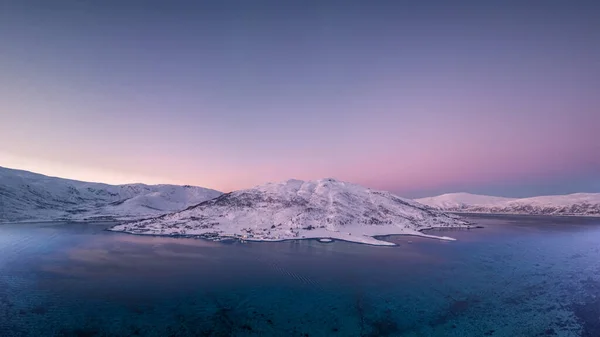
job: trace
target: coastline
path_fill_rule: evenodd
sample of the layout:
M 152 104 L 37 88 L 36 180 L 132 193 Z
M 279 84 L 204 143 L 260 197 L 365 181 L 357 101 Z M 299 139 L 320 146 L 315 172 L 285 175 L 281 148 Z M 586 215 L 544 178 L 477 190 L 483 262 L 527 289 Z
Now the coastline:
M 476 216 L 483 216 L 487 215 L 492 216 L 527 216 L 550 217 L 564 217 L 568 218 L 573 217 L 596 218 L 600 218 L 600 214 L 546 214 L 524 213 L 501 213 L 479 212 L 472 212 L 452 211 L 448 211 L 441 209 L 435 209 L 452 214 L 455 214 L 465 216 L 471 215 Z
M 321 243 L 332 243 L 330 242 L 322 242 L 321 239 L 336 241 L 343 241 L 351 243 L 375 246 L 397 246 L 397 244 L 383 240 L 383 238 L 397 235 L 418 237 L 446 241 L 456 241 L 456 239 L 446 236 L 439 236 L 423 233 L 425 231 L 436 229 L 472 229 L 481 228 L 481 226 L 472 225 L 468 225 L 452 227 L 428 227 L 417 230 L 407 230 L 401 229 L 398 231 L 388 231 L 368 234 L 355 234 L 347 232 L 334 232 L 326 231 L 325 235 L 303 235 L 299 237 L 263 238 L 246 238 L 239 234 L 230 234 L 206 235 L 210 233 L 196 234 L 167 233 L 143 232 L 135 232 L 126 230 L 114 229 L 121 224 L 116 225 L 106 229 L 107 231 L 132 235 L 183 238 L 202 239 L 210 241 L 217 241 L 233 240 L 243 242 L 277 242 L 301 240 L 315 240 Z
M 0 221 L 0 225 L 5 224 L 16 224 L 39 223 L 65 222 L 78 223 L 89 223 L 112 222 L 122 222 L 141 221 L 153 218 L 149 215 L 144 215 L 142 216 L 135 216 L 131 218 L 124 216 L 105 216 L 94 219 L 87 218 L 83 219 L 69 218 L 45 219 L 34 219 L 10 221 Z M 499 213 L 477 212 L 445 211 L 437 208 L 435 209 L 438 210 L 457 215 L 464 216 L 473 216 L 477 217 L 482 216 L 512 216 L 535 217 L 570 218 L 575 218 L 579 217 L 596 219 L 600 218 L 600 214 L 543 214 L 521 213 Z M 423 230 L 434 229 L 432 228 L 425 228 Z M 445 228 L 443 227 L 433 227 L 436 228 Z M 168 212 L 162 215 L 170 214 Z

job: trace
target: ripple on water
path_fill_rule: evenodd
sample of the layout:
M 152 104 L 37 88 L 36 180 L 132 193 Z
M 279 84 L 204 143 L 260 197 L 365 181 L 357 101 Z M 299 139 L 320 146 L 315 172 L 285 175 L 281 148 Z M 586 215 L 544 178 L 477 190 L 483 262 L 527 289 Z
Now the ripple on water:
M 34 225 L 22 230 L 0 228 L 0 336 L 9 336 L 439 336 L 600 336 L 600 291 L 597 241 L 600 231 L 594 226 L 537 230 L 515 226 L 495 226 L 487 222 L 485 229 L 452 232 L 459 240 L 451 243 L 424 239 L 391 237 L 399 247 L 374 247 L 337 241 L 326 245 L 314 241 L 238 244 L 227 245 L 199 240 L 136 237 L 68 226 L 37 230 Z

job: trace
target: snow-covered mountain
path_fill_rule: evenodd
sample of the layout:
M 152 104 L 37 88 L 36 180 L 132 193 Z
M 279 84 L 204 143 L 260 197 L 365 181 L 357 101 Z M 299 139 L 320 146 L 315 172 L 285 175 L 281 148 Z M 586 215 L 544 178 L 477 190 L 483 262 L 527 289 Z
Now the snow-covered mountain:
M 0 222 L 61 220 L 65 219 L 78 220 L 107 218 L 122 219 L 133 219 L 154 216 L 183 209 L 189 206 L 217 197 L 223 193 L 214 190 L 198 187 L 189 186 L 132 184 L 122 185 L 113 185 L 84 182 L 46 176 L 26 171 L 11 169 L 0 167 Z
M 458 208 L 463 206 L 484 205 L 493 205 L 505 203 L 510 201 L 517 200 L 512 198 L 498 197 L 465 193 L 451 193 L 449 194 L 444 194 L 439 196 L 419 199 L 414 200 L 420 203 L 433 207 L 443 209 L 449 209 Z
M 182 211 L 150 219 L 118 225 L 111 230 L 138 234 L 171 235 L 189 235 L 215 239 L 231 237 L 265 241 L 299 238 L 334 238 L 372 244 L 391 244 L 374 238 L 372 236 L 395 234 L 408 234 L 426 236 L 420 230 L 436 227 L 463 227 L 469 225 L 456 216 L 450 215 L 407 199 L 403 199 L 388 192 L 372 190 L 356 185 L 331 179 L 313 181 L 290 180 L 280 183 L 270 183 L 250 189 L 232 192 L 188 208 Z
M 471 194 L 465 193 L 452 193 L 428 198 L 416 199 L 417 202 L 445 211 L 455 212 L 476 213 L 519 214 L 552 215 L 575 215 L 600 216 L 600 193 L 578 193 L 566 195 L 561 195 L 543 196 L 517 199 L 515 198 L 506 198 Z

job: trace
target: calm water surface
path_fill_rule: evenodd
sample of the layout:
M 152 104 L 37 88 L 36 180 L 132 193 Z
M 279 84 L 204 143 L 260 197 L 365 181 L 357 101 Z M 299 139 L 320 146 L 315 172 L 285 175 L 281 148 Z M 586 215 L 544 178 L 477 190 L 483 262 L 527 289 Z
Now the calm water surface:
M 273 243 L 220 243 L 190 239 L 135 236 L 104 231 L 110 224 L 45 223 L 0 225 L 0 336 L 359 336 L 600 336 L 600 219 L 537 217 L 487 217 L 471 218 L 486 228 L 473 230 L 446 230 L 442 233 L 457 238 L 456 243 L 402 236 L 388 237 L 398 247 L 376 247 L 343 242 L 292 241 Z

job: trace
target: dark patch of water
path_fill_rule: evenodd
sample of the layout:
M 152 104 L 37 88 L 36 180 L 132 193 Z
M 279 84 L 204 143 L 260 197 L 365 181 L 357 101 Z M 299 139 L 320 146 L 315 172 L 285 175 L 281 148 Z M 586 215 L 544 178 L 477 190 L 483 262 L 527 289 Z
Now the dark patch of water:
M 135 236 L 102 231 L 110 224 L 25 224 L 0 226 L 0 336 L 370 336 L 599 336 L 600 299 L 599 260 L 600 223 L 592 219 L 537 217 L 483 217 L 471 219 L 485 228 L 443 232 L 459 241 L 449 242 L 412 237 L 390 236 L 385 239 L 398 243 L 398 247 L 376 247 L 337 241 L 325 244 L 315 240 L 268 243 L 226 244 L 194 239 Z

